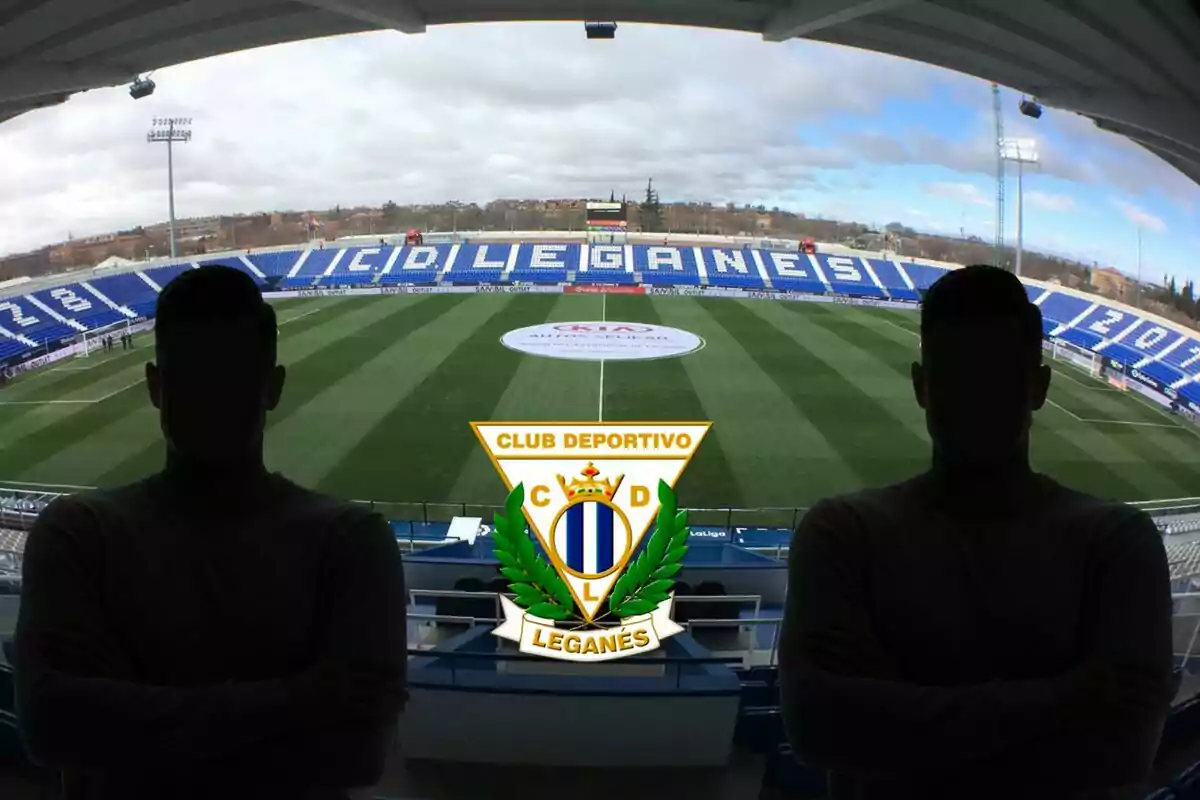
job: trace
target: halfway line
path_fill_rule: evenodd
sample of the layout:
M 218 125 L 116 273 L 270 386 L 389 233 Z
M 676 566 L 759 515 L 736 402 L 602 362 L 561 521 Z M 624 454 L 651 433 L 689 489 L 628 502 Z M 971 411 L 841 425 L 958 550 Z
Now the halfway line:
M 598 400 L 598 421 L 603 422 L 604 379 L 605 359 L 600 359 L 600 370 Z M 602 294 L 602 322 L 606 322 L 606 304 L 607 294 Z

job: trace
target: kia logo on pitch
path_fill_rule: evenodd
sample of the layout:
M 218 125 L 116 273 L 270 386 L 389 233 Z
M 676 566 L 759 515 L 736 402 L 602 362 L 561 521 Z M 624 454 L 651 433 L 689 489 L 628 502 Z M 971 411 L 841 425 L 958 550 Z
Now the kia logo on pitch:
M 574 333 L 646 333 L 651 332 L 652 328 L 638 325 L 624 324 L 612 324 L 614 325 L 570 323 L 555 326 L 555 330 Z

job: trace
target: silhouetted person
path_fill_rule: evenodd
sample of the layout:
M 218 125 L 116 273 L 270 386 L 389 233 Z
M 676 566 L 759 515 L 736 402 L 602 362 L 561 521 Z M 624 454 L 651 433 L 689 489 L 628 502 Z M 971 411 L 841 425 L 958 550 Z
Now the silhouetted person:
M 67 799 L 342 798 L 345 788 L 371 786 L 379 780 L 403 702 L 406 667 L 405 595 L 400 553 L 389 525 L 374 512 L 308 491 L 263 467 L 265 415 L 278 404 L 286 375 L 276 363 L 277 318 L 249 277 L 228 267 L 202 267 L 175 278 L 158 297 L 155 334 L 156 362 L 146 366 L 146 380 L 166 441 L 166 469 L 133 485 L 57 499 L 40 514 L 24 555 L 24 589 L 16 635 L 16 690 L 19 728 L 34 759 L 63 770 Z
M 803 761 L 829 769 L 833 799 L 979 798 L 1106 797 L 1108 789 L 1138 782 L 1150 769 L 1172 696 L 1171 602 L 1164 546 L 1152 521 L 1140 510 L 1073 491 L 1030 469 L 1028 445 L 1032 416 L 1045 403 L 1051 372 L 1042 362 L 1042 317 L 1015 276 L 997 268 L 975 266 L 953 271 L 935 282 L 924 300 L 921 322 L 921 361 L 912 365 L 912 382 L 933 443 L 931 470 L 901 483 L 820 501 L 802 520 L 792 542 L 780 659 L 783 710 L 791 743 Z

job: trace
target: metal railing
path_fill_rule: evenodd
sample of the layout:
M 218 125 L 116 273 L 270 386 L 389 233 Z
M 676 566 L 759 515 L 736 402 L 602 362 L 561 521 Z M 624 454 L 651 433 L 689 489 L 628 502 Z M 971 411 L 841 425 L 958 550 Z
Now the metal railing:
M 409 687 L 441 688 L 457 685 L 458 671 L 471 668 L 458 665 L 460 661 L 475 662 L 535 663 L 545 665 L 547 661 L 546 657 L 516 652 L 434 651 L 417 649 L 408 649 L 410 659 L 435 659 L 440 662 L 445 662 L 448 682 L 423 681 L 419 678 L 413 679 L 410 672 Z M 647 656 L 638 654 L 615 661 L 606 663 L 619 669 L 631 666 L 652 666 L 659 665 L 665 668 L 674 667 L 674 688 L 680 688 L 686 671 L 698 666 L 717 665 L 731 666 L 740 664 L 741 659 L 735 657 Z M 590 665 L 604 667 L 603 663 Z M 566 695 L 571 690 L 563 690 Z
M 499 622 L 502 616 L 501 597 L 515 598 L 516 594 L 505 592 L 453 590 L 408 589 L 411 604 L 416 604 L 419 598 L 438 598 L 442 597 L 472 599 L 480 599 L 489 598 L 493 600 L 495 611 L 494 617 L 461 617 L 481 622 Z M 675 595 L 674 605 L 693 603 L 753 604 L 753 614 L 756 619 L 762 610 L 762 595 L 692 595 Z M 409 614 L 409 618 L 413 619 L 416 615 Z
M 421 525 L 451 522 L 455 517 L 479 517 L 489 527 L 494 514 L 503 512 L 503 505 L 461 502 L 410 502 L 357 499 L 350 502 L 368 506 L 394 522 Z M 761 528 L 794 530 L 809 507 L 771 507 L 751 508 L 729 507 L 687 507 L 689 525 L 701 527 L 717 527 L 736 532 L 738 528 Z M 72 485 L 20 483 L 0 484 L 0 527 L 24 529 L 44 506 L 60 495 L 91 488 Z M 1200 496 L 1129 502 L 1158 518 L 1168 519 L 1173 516 L 1200 512 Z M 422 540 L 411 533 L 407 539 L 416 543 Z M 753 550 L 769 550 L 773 548 L 752 547 Z
M 394 521 L 409 521 L 415 524 L 448 523 L 457 517 L 480 517 L 485 525 L 491 525 L 494 513 L 504 513 L 503 505 L 456 502 L 406 502 L 367 500 L 353 500 L 352 502 L 365 505 Z M 740 528 L 794 529 L 809 507 L 745 508 L 728 507 L 710 508 L 682 508 L 688 513 L 688 523 L 694 526 L 719 527 L 734 530 Z

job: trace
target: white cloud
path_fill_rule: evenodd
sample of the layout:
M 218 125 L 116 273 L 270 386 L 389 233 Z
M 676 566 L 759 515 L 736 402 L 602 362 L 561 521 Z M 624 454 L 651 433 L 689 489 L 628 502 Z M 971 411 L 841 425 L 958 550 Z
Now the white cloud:
M 913 62 L 812 42 L 767 45 L 746 34 L 655 26 L 623 25 L 621 38 L 598 47 L 584 43 L 575 24 L 507 24 L 436 27 L 419 37 L 380 32 L 275 46 L 158 70 L 154 96 L 135 102 L 120 88 L 83 93 L 62 106 L 33 112 L 0 127 L 0 252 L 20 250 L 64 239 L 163 219 L 166 215 L 166 153 L 144 140 L 152 116 L 192 116 L 195 138 L 175 151 L 177 213 L 182 216 L 282 208 L 300 209 L 383 202 L 485 201 L 498 197 L 636 195 L 652 175 L 664 198 L 783 204 L 790 193 L 816 191 L 815 169 L 850 170 L 859 159 L 836 145 L 810 146 L 797 137 L 798 124 L 836 114 L 875 115 L 887 99 L 924 97 L 935 71 Z
M 1066 195 L 1046 193 L 1037 190 L 1024 192 L 1024 202 L 1037 209 L 1054 212 L 1067 212 L 1075 210 L 1076 203 L 1073 197 Z
M 775 46 L 743 33 L 627 24 L 618 40 L 594 47 L 582 41 L 576 24 L 485 24 L 437 27 L 418 37 L 381 32 L 262 48 L 157 71 L 155 96 L 134 102 L 122 88 L 89 92 L 0 126 L 0 254 L 161 220 L 167 215 L 165 152 L 145 142 L 145 131 L 154 116 L 194 117 L 195 139 L 176 148 L 176 198 L 179 217 L 276 209 L 323 209 L 338 205 L 486 200 L 501 197 L 638 195 L 652 176 L 664 198 L 778 205 L 814 214 L 856 219 L 865 211 L 889 222 L 896 196 L 879 189 L 893 166 L 916 167 L 922 177 L 945 179 L 922 188 L 985 216 L 995 201 L 967 179 L 985 181 L 994 169 L 987 84 L 911 61 L 801 39 Z M 1140 149 L 1075 117 L 1048 110 L 1043 120 L 1060 127 L 1073 147 L 1042 145 L 1042 175 L 1096 185 L 1133 197 L 1152 188 L 1173 199 L 1200 201 L 1196 186 Z M 942 100 L 941 88 L 983 114 L 966 135 L 952 140 L 936 130 L 938 117 L 924 117 L 926 129 L 905 130 L 883 116 L 887 101 Z M 839 134 L 811 139 L 826 120 L 837 120 Z M 984 229 L 956 211 L 943 224 Z M 1021 119 L 1014 121 L 1012 135 L 1030 135 Z
M 1124 200 L 1113 198 L 1112 202 L 1130 222 L 1139 227 L 1158 233 L 1166 233 L 1167 225 L 1163 219 L 1143 209 L 1137 205 Z
M 961 203 L 985 206 L 993 205 L 993 199 L 982 192 L 976 185 L 965 182 L 932 182 L 923 185 L 922 191 L 928 195 L 945 198 Z

